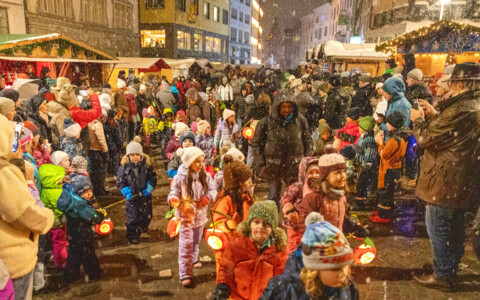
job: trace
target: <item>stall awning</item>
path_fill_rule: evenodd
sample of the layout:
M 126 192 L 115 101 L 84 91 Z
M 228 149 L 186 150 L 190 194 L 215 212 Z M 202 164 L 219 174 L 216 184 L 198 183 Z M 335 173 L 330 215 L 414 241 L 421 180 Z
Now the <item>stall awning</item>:
M 118 57 L 118 63 L 116 68 L 123 69 L 137 69 L 141 72 L 159 72 L 163 69 L 170 69 L 171 67 L 161 58 L 156 58 L 134 57 Z
M 214 63 L 212 64 L 214 69 L 217 70 L 222 71 L 226 69 L 228 67 L 233 67 L 230 64 L 226 63 Z
M 196 61 L 199 66 L 203 68 L 207 67 L 212 68 L 213 68 L 213 66 L 208 59 L 197 59 Z
M 184 59 L 178 59 L 180 60 L 174 59 L 168 59 L 164 58 L 165 63 L 170 66 L 171 69 L 189 69 L 192 65 L 197 64 L 196 59 L 192 58 Z
M 0 54 L 0 60 L 18 61 L 33 62 L 45 62 L 62 63 L 66 62 L 75 63 L 89 63 L 110 64 L 115 64 L 119 62 L 115 60 L 114 61 L 110 60 L 98 60 L 80 59 L 58 58 L 48 58 L 26 57 L 20 57 L 14 56 L 16 57 L 8 56 L 1 56 Z
M 376 45 L 367 43 L 363 44 L 343 44 L 339 42 L 335 41 L 327 41 L 323 47 L 322 58 L 329 59 L 336 59 L 360 61 L 384 61 L 388 58 L 387 54 L 381 52 L 377 52 L 375 49 Z

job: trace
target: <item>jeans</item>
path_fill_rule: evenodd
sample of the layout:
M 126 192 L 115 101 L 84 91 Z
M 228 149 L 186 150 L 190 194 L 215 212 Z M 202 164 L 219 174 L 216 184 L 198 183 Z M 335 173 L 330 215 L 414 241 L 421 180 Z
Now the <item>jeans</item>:
M 426 209 L 426 216 L 425 218 L 427 230 L 432 248 L 434 257 L 434 270 L 435 274 L 438 278 L 450 281 L 455 279 L 460 261 L 463 256 L 465 248 L 465 210 L 450 208 L 427 204 Z
M 25 300 L 32 299 L 33 293 L 32 289 L 33 287 L 33 270 L 27 274 L 21 277 L 14 279 L 13 280 L 13 284 L 15 292 L 15 300 Z
M 280 180 L 274 180 L 268 182 L 269 189 L 268 198 L 270 200 L 274 200 L 277 205 L 278 209 L 280 207 L 280 203 L 279 202 L 281 197 L 281 193 L 282 181 Z

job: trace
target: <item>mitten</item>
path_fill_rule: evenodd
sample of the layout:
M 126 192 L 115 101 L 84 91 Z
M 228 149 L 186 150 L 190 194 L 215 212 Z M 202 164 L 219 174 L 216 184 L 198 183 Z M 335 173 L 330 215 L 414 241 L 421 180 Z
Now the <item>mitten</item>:
M 124 195 L 127 200 L 130 200 L 132 197 L 133 196 L 130 187 L 126 186 L 128 187 L 124 187 L 121 191 L 122 195 Z
M 174 197 L 170 199 L 170 205 L 175 208 L 179 206 L 180 204 L 180 200 L 178 198 Z
M 145 196 L 149 196 L 154 189 L 154 188 L 149 182 L 147 185 L 147 188 L 142 191 L 142 195 Z
M 210 201 L 209 198 L 205 197 L 207 196 L 202 196 L 200 199 L 199 203 L 202 205 L 206 206 L 208 205 Z

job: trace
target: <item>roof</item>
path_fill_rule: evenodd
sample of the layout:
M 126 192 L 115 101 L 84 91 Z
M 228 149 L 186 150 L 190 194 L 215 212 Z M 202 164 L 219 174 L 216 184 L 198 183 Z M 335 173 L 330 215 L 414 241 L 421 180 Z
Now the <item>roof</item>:
M 75 63 L 90 63 L 111 64 L 117 64 L 117 60 L 97 60 L 81 59 L 59 58 L 44 58 L 30 57 L 8 56 L 4 56 L 0 55 L 0 60 L 18 61 L 35 62 L 47 62 L 62 63 L 66 62 Z
M 159 69 L 165 68 L 169 69 L 170 67 L 164 62 L 162 58 L 157 58 L 135 57 L 118 57 L 118 63 L 116 68 L 127 69 L 150 69 L 156 67 Z M 158 70 L 154 70 L 149 72 L 160 71 Z
M 365 61 L 383 61 L 388 58 L 387 54 L 380 52 L 375 51 L 375 44 L 368 43 L 360 44 L 343 44 L 339 42 L 335 41 L 327 41 L 323 46 L 321 54 L 322 58 L 333 59 L 337 59 Z
M 33 51 L 37 46 L 43 49 L 47 49 L 43 52 L 50 52 L 50 51 L 54 45 L 53 42 L 58 46 L 58 53 L 61 49 L 65 50 L 67 48 L 72 47 L 72 53 L 73 59 L 77 59 L 76 54 L 80 50 L 84 52 L 86 57 L 91 57 L 95 56 L 95 60 L 116 60 L 115 58 L 101 51 L 82 43 L 57 33 L 53 33 L 51 34 L 41 35 L 1 34 L 0 35 L 0 57 L 4 56 L 29 57 L 38 59 L 41 58 L 63 58 L 62 55 L 54 56 L 50 55 L 46 55 L 43 57 L 33 56 L 31 55 Z M 16 50 L 20 50 L 24 53 L 20 55 Z M 85 61 L 80 59 L 78 60 Z

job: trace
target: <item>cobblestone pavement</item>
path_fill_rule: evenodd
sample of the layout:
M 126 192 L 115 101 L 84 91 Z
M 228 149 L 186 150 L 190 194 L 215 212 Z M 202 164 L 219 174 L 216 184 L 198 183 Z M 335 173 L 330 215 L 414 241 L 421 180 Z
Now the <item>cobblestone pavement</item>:
M 97 282 L 80 281 L 67 288 L 62 286 L 62 273 L 47 267 L 47 291 L 35 296 L 36 299 L 151 299 L 187 299 L 192 296 L 196 299 L 210 299 L 212 292 L 215 288 L 215 265 L 213 251 L 202 241 L 199 254 L 204 262 L 204 268 L 195 271 L 196 288 L 186 289 L 179 284 L 177 259 L 178 251 L 178 240 L 172 240 L 165 234 L 167 221 L 164 217 L 169 208 L 165 200 L 168 193 L 170 180 L 166 176 L 162 162 L 154 152 L 155 162 L 159 180 L 159 185 L 153 193 L 153 219 L 148 234 L 144 234 L 141 239 L 141 244 L 128 246 L 125 239 L 124 205 L 120 204 L 107 210 L 116 227 L 108 237 L 98 237 L 97 253 L 104 273 L 101 281 Z M 412 189 L 398 193 L 397 219 L 390 225 L 369 225 L 371 236 L 377 248 L 377 257 L 372 264 L 353 268 L 352 272 L 360 292 L 360 299 L 480 299 L 480 263 L 473 252 L 471 242 L 467 238 L 466 249 L 459 274 L 459 291 L 455 293 L 443 293 L 434 289 L 428 289 L 415 284 L 412 276 L 428 272 L 429 267 L 423 265 L 432 263 L 430 244 L 427 236 L 424 222 L 415 218 L 415 203 Z M 122 199 L 115 187 L 114 177 L 108 179 L 107 184 L 112 195 L 106 198 L 101 198 L 100 202 L 104 206 Z M 257 193 L 263 200 L 266 196 L 266 186 L 260 184 L 257 188 Z M 368 212 L 358 213 L 358 219 L 368 225 Z M 169 278 L 160 278 L 159 271 L 172 270 L 173 276 Z M 352 246 L 356 246 L 358 242 L 351 240 Z

